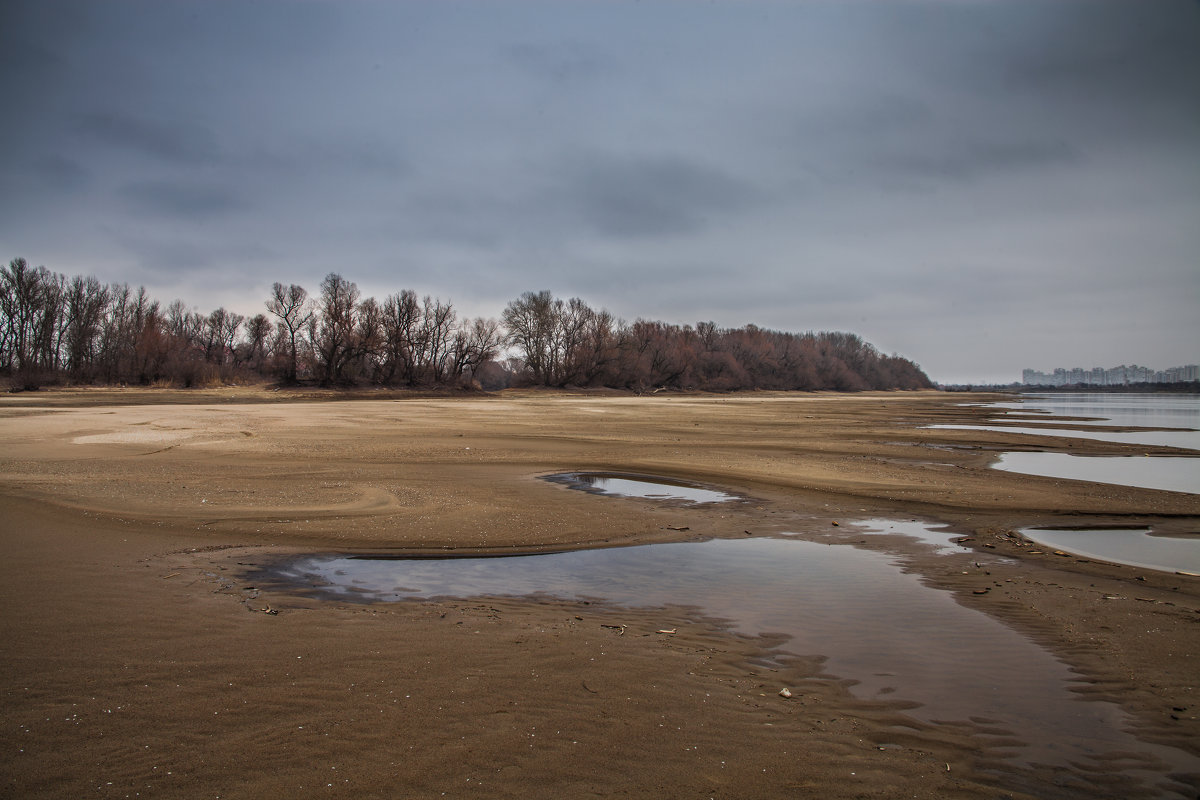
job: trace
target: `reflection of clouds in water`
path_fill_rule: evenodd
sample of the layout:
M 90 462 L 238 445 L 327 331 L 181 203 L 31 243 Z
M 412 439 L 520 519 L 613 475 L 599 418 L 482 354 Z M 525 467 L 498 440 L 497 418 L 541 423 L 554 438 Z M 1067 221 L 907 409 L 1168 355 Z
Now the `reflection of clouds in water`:
M 1146 528 L 1132 529 L 1061 530 L 1031 528 L 1020 531 L 1025 537 L 1043 546 L 1062 550 L 1089 558 L 1168 572 L 1182 571 L 1200 573 L 1200 538 L 1182 538 L 1151 535 Z
M 683 501 L 695 504 L 724 502 L 741 499 L 736 495 L 670 479 L 629 476 L 610 473 L 562 473 L 543 477 L 548 481 L 565 484 L 569 487 L 611 496 L 655 500 Z
M 735 499 L 735 496 L 723 492 L 688 486 L 660 483 L 634 479 L 581 476 L 581 480 L 605 494 L 636 498 L 682 500 L 698 503 L 724 502 Z
M 1134 395 L 1103 393 L 1025 395 L 1021 402 L 1002 402 L 980 406 L 1007 412 L 987 425 L 933 425 L 928 427 L 935 429 L 973 430 L 1088 439 L 1119 443 L 1177 447 L 1200 450 L 1200 395 L 1151 393 Z M 1176 430 L 1099 431 L 1052 428 L 1053 420 L 1045 417 L 1062 418 L 1075 428 L 1106 426 L 1135 428 L 1172 428 Z M 1013 421 L 1042 424 L 1048 427 L 1024 427 L 1001 424 Z
M 966 552 L 967 548 L 957 544 L 956 540 L 963 538 L 964 534 L 949 531 L 941 527 L 931 527 L 926 523 L 918 521 L 899 521 L 883 519 L 872 519 L 852 524 L 867 534 L 884 534 L 904 536 L 932 546 L 938 554 L 958 552 Z
M 1130 431 L 1103 431 L 997 425 L 931 425 L 930 429 L 991 431 L 1036 436 L 1053 436 L 1119 443 L 1175 447 L 1200 451 L 1200 394 L 1119 394 L 1083 393 L 1070 394 L 1028 395 L 1019 403 L 996 403 L 985 407 L 1017 412 L 1003 418 L 1032 422 L 1036 413 L 1059 418 L 1090 417 L 1094 420 L 1062 419 L 1085 429 L 1089 425 L 1119 426 L 1137 429 Z M 1007 452 L 993 465 L 996 469 L 1038 476 L 1200 494 L 1200 459 L 1188 457 L 1147 456 L 1077 456 L 1066 453 L 1044 452 Z M 1154 427 L 1183 428 L 1187 430 L 1140 430 Z
M 1176 769 L 1195 769 L 1200 763 L 1180 751 L 1143 744 L 1121 730 L 1127 720 L 1114 704 L 1082 700 L 1068 690 L 1075 676 L 1053 655 L 989 616 L 957 604 L 950 593 L 925 586 L 917 575 L 903 572 L 891 556 L 846 546 L 778 538 L 753 538 L 615 548 L 516 557 L 396 560 L 313 557 L 292 562 L 276 575 L 307 588 L 327 582 L 324 590 L 341 598 L 388 601 L 444 596 L 458 597 L 543 594 L 571 599 L 591 598 L 629 607 L 692 607 L 707 617 L 729 620 L 734 629 L 744 634 L 781 633 L 789 637 L 782 649 L 790 653 L 826 656 L 825 672 L 857 681 L 851 689 L 860 698 L 915 702 L 921 705 L 905 713 L 927 721 L 991 718 L 1025 744 L 1011 748 L 1020 762 L 1078 763 L 1115 750 L 1151 752 Z M 954 534 L 925 530 L 920 522 L 872 520 L 870 525 L 936 542 Z
M 1078 423 L 1138 427 L 1171 427 L 1200 428 L 1200 394 L 1118 394 L 1098 393 L 1030 394 L 1019 404 L 999 403 L 992 407 L 1012 408 L 1025 412 L 1049 414 L 1058 417 L 1092 417 L 1100 419 Z
M 1183 457 L 1127 456 L 1077 456 L 1066 453 L 1040 452 L 1006 452 L 993 466 L 997 469 L 1031 475 L 1179 492 L 1200 494 L 1200 459 Z

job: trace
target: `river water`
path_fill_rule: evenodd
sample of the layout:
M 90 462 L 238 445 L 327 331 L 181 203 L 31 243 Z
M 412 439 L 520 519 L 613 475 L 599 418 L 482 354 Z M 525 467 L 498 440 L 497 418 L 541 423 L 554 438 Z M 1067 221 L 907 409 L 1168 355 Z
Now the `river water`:
M 1200 394 L 1047 393 L 1022 395 L 1021 401 L 988 404 L 998 412 L 995 424 L 979 425 L 937 425 L 933 428 L 1007 432 L 1038 436 L 1054 436 L 1133 444 L 1174 447 L 1197 451 L 1195 456 L 1200 456 Z M 994 468 L 1034 475 L 1200 494 L 1200 457 L 1136 456 L 1098 457 L 1049 452 L 1009 452 L 1001 455 Z M 1128 428 L 1123 431 L 1087 430 L 1096 426 Z M 1071 428 L 1056 426 L 1054 422 L 1069 423 Z
M 1012 432 L 1036 436 L 1050 435 L 1124 443 L 1174 447 L 1198 451 L 1195 456 L 1084 456 L 1058 452 L 1004 452 L 999 457 L 993 468 L 1037 476 L 1200 494 L 1200 395 L 1165 393 L 1130 394 L 1116 393 L 1050 393 L 1022 395 L 1021 401 L 987 404 L 998 412 L 995 422 L 1027 424 L 951 425 L 931 426 L 939 428 Z M 1154 536 L 1150 530 L 1048 530 L 1030 529 L 1022 532 L 1039 543 L 1090 558 L 1163 571 L 1197 571 L 1200 560 L 1200 529 L 1193 538 L 1167 538 Z M 1124 431 L 1087 430 L 1097 426 L 1129 428 Z M 1071 424 L 1071 428 L 1055 427 L 1055 420 Z

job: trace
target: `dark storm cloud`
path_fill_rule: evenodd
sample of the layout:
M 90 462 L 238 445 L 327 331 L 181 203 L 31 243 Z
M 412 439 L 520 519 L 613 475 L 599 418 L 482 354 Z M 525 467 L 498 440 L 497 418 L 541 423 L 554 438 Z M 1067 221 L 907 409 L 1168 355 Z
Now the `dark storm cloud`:
M 27 19 L 20 4 L 0 3 L 0 94 L 6 118 L 6 124 L 0 126 L 0 147 L 6 152 L 20 152 L 31 128 L 40 133 L 52 92 L 60 86 L 65 74 L 65 62 L 56 49 L 33 36 L 19 34 Z
M 1110 96 L 1135 94 L 1128 99 L 1152 99 L 1195 87 L 1199 57 L 1196 52 L 1196 38 L 1200 25 L 1200 4 L 1192 0 L 1163 0 L 1136 4 L 1136 13 L 1131 13 L 1131 3 L 1100 0 L 1086 3 L 1045 3 L 1036 11 L 1042 15 L 1038 27 L 1026 42 L 1026 47 L 1007 60 L 1001 76 L 1011 87 L 1053 91 L 1102 92 Z M 1200 103 L 1191 103 L 1191 113 L 1195 113 Z
M 85 137 L 111 147 L 136 151 L 162 160 L 192 165 L 210 163 L 217 159 L 219 152 L 216 137 L 212 131 L 202 126 L 177 121 L 161 122 L 112 110 L 89 112 L 79 116 L 76 122 L 76 130 Z
M 133 212 L 141 214 L 188 219 L 213 217 L 243 209 L 247 204 L 227 187 L 220 185 L 188 184 L 176 181 L 139 181 L 120 186 L 119 193 Z
M 577 204 L 587 223 L 600 233 L 621 237 L 645 237 L 682 235 L 703 229 L 724 216 L 743 212 L 762 201 L 762 194 L 754 186 L 712 167 L 673 156 L 641 156 L 625 157 L 591 154 L 576 159 L 570 170 L 571 184 L 565 188 L 572 202 Z
M 28 99 L 36 95 L 45 77 L 59 73 L 66 62 L 54 49 L 38 41 L 10 35 L 0 39 L 4 46 L 0 50 L 0 88 L 4 88 L 4 97 L 12 99 L 17 98 Z M 17 24 L 0 17 L 0 24 Z
M 44 183 L 47 187 L 55 190 L 72 191 L 81 189 L 89 184 L 91 180 L 91 173 L 76 160 L 59 154 L 50 154 L 37 159 L 33 165 L 33 171 Z
M 1058 1 L 1054 2 L 999 2 L 959 11 L 955 31 L 961 33 L 972 25 L 987 35 L 974 35 L 975 58 L 951 50 L 931 49 L 941 57 L 914 58 L 929 78 L 945 86 L 971 92 L 1005 110 L 1022 110 L 1018 124 L 1040 123 L 1049 127 L 1075 126 L 1091 140 L 1106 141 L 1148 137 L 1171 139 L 1200 136 L 1200 4 L 1192 0 L 1160 0 L 1134 3 L 1127 0 Z M 921 40 L 909 39 L 908 48 Z M 954 58 L 953 69 L 944 59 Z

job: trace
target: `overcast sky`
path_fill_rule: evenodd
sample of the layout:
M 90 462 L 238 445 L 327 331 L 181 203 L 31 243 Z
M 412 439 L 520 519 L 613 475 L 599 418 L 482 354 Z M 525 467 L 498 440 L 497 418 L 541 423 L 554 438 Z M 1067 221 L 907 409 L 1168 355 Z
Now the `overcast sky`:
M 405 288 L 451 300 L 463 315 L 498 317 L 508 301 L 531 289 L 582 299 L 619 317 L 793 330 L 848 330 L 919 363 L 936 382 L 1018 381 L 1021 369 L 1137 363 L 1158 368 L 1200 361 L 1200 4 L 1193 0 L 941 0 L 538 2 L 352 2 L 264 0 L 245 2 L 4 0 L 0 5 L 0 259 L 22 257 L 56 271 L 145 286 L 164 304 L 178 297 L 205 313 L 220 305 L 248 315 L 261 312 L 273 281 L 302 284 L 312 293 L 332 270 L 379 298 Z

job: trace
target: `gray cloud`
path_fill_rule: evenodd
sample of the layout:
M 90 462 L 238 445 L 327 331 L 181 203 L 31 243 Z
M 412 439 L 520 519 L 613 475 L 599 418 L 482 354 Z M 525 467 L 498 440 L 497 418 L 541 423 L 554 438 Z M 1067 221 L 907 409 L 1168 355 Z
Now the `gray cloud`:
M 218 158 L 219 150 L 216 138 L 212 131 L 204 127 L 179 121 L 165 122 L 156 121 L 113 110 L 102 110 L 79 115 L 76 121 L 76 131 L 85 137 L 112 147 L 136 151 L 165 161 L 194 165 L 212 163 Z
M 1196 67 L 1200 60 L 1195 48 L 1200 30 L 1200 5 L 1192 0 L 1171 0 L 1138 4 L 1134 14 L 1128 1 L 1099 0 L 1086 3 L 1040 3 L 1038 22 L 1019 57 L 1006 60 L 1002 76 L 1010 86 L 1025 89 L 1100 91 L 1109 96 L 1148 92 L 1154 97 L 1195 86 Z
M 90 171 L 74 159 L 58 154 L 52 154 L 37 159 L 33 165 L 34 171 L 47 187 L 57 190 L 71 191 L 81 189 L 89 184 L 92 178 Z
M 289 141 L 281 143 L 257 143 L 241 151 L 226 153 L 222 161 L 223 166 L 246 182 L 261 181 L 275 182 L 348 180 L 367 183 L 374 181 L 395 182 L 412 175 L 412 166 L 398 148 L 380 142 L 326 139 L 309 141 Z
M 722 216 L 741 213 L 763 200 L 762 193 L 753 186 L 716 168 L 673 156 L 648 156 L 620 157 L 592 154 L 575 159 L 568 171 L 571 181 L 564 189 L 572 202 L 576 204 L 589 225 L 602 234 L 625 237 L 668 236 L 692 233 L 706 227 Z
M 183 218 L 204 218 L 226 214 L 246 207 L 245 202 L 230 188 L 220 185 L 206 185 L 164 181 L 137 181 L 123 186 L 118 191 L 133 212 L 156 216 Z
M 949 143 L 939 147 L 928 147 L 922 151 L 880 153 L 870 159 L 869 173 L 886 180 L 890 176 L 933 180 L 967 181 L 994 172 L 1008 173 L 1014 170 L 1039 169 L 1073 162 L 1079 158 L 1077 150 L 1067 143 L 1060 141 L 1018 141 L 1014 142 L 965 142 Z
M 168 235 L 139 233 L 118 236 L 118 241 L 121 247 L 134 257 L 136 267 L 126 278 L 129 282 L 157 284 L 164 270 L 169 270 L 197 289 L 216 283 L 227 286 L 236 294 L 243 293 L 251 287 L 244 284 L 248 267 L 279 256 L 279 253 L 258 243 L 226 240 L 215 241 L 210 237 L 199 238 L 176 233 Z M 193 302 L 201 298 L 193 298 L 190 294 L 181 299 Z
M 571 82 L 592 78 L 613 68 L 613 62 L 590 44 L 580 41 L 551 43 L 535 42 L 512 45 L 501 50 L 502 57 L 510 63 L 538 77 L 558 82 Z

